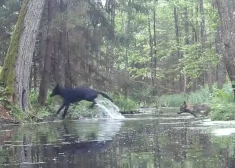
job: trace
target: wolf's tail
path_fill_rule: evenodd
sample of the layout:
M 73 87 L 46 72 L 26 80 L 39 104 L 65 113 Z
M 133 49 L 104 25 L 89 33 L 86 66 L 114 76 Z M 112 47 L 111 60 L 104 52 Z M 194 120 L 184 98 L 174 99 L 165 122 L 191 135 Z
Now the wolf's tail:
M 97 94 L 99 94 L 108 99 L 112 102 L 114 101 L 106 94 L 102 92 L 97 91 L 96 90 Z

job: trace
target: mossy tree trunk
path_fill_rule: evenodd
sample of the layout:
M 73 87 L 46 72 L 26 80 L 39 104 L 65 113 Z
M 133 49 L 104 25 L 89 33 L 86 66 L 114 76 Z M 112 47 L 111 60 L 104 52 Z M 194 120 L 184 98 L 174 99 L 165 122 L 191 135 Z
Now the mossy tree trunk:
M 19 106 L 20 109 L 24 111 L 28 111 L 29 103 L 29 83 L 32 60 L 37 34 L 39 27 L 42 14 L 45 2 L 45 0 L 24 0 L 21 9 L 16 25 L 14 32 L 12 36 L 5 60 L 4 61 L 3 69 L 1 73 L 0 80 L 4 85 L 6 89 L 6 93 L 9 97 L 10 101 Z

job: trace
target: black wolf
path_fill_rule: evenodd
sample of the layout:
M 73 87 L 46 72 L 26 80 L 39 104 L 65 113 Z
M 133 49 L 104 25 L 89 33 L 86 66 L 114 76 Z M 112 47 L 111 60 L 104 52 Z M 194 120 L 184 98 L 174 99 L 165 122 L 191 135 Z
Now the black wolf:
M 69 107 L 71 103 L 79 102 L 80 101 L 84 100 L 92 102 L 92 104 L 89 108 L 93 108 L 96 103 L 95 99 L 97 98 L 98 94 L 100 94 L 104 97 L 108 99 L 113 102 L 113 100 L 106 94 L 102 92 L 97 91 L 93 89 L 85 87 L 78 87 L 73 89 L 65 88 L 62 87 L 57 84 L 50 95 L 50 97 L 52 97 L 58 95 L 62 97 L 63 99 L 63 103 L 56 113 L 57 116 L 64 107 L 64 112 L 62 116 L 62 119 L 64 119 L 67 113 Z
M 184 113 L 189 113 L 193 115 L 195 117 L 197 117 L 198 113 L 200 115 L 208 116 L 208 115 L 211 110 L 211 109 L 208 105 L 204 104 L 196 104 L 194 105 L 190 104 L 186 104 L 185 100 L 183 104 L 180 108 L 180 112 L 176 112 L 179 114 Z

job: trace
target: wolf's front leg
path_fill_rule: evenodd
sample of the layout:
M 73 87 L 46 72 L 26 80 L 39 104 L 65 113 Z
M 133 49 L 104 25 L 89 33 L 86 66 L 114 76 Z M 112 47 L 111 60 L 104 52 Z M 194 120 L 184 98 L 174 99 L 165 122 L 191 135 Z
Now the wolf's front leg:
M 52 115 L 52 118 L 49 120 L 54 120 L 54 119 L 60 112 L 65 106 L 65 104 L 62 104 L 58 110 L 57 110 L 56 114 Z
M 65 106 L 64 102 L 58 110 L 56 114 L 57 116 L 59 114 L 61 110 L 65 107 Z

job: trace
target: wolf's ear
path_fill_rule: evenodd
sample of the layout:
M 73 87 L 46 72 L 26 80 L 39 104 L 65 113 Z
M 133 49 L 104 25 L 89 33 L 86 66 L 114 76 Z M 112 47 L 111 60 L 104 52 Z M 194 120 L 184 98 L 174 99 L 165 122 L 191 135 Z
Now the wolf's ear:
M 186 102 L 184 101 L 183 105 L 186 106 Z

